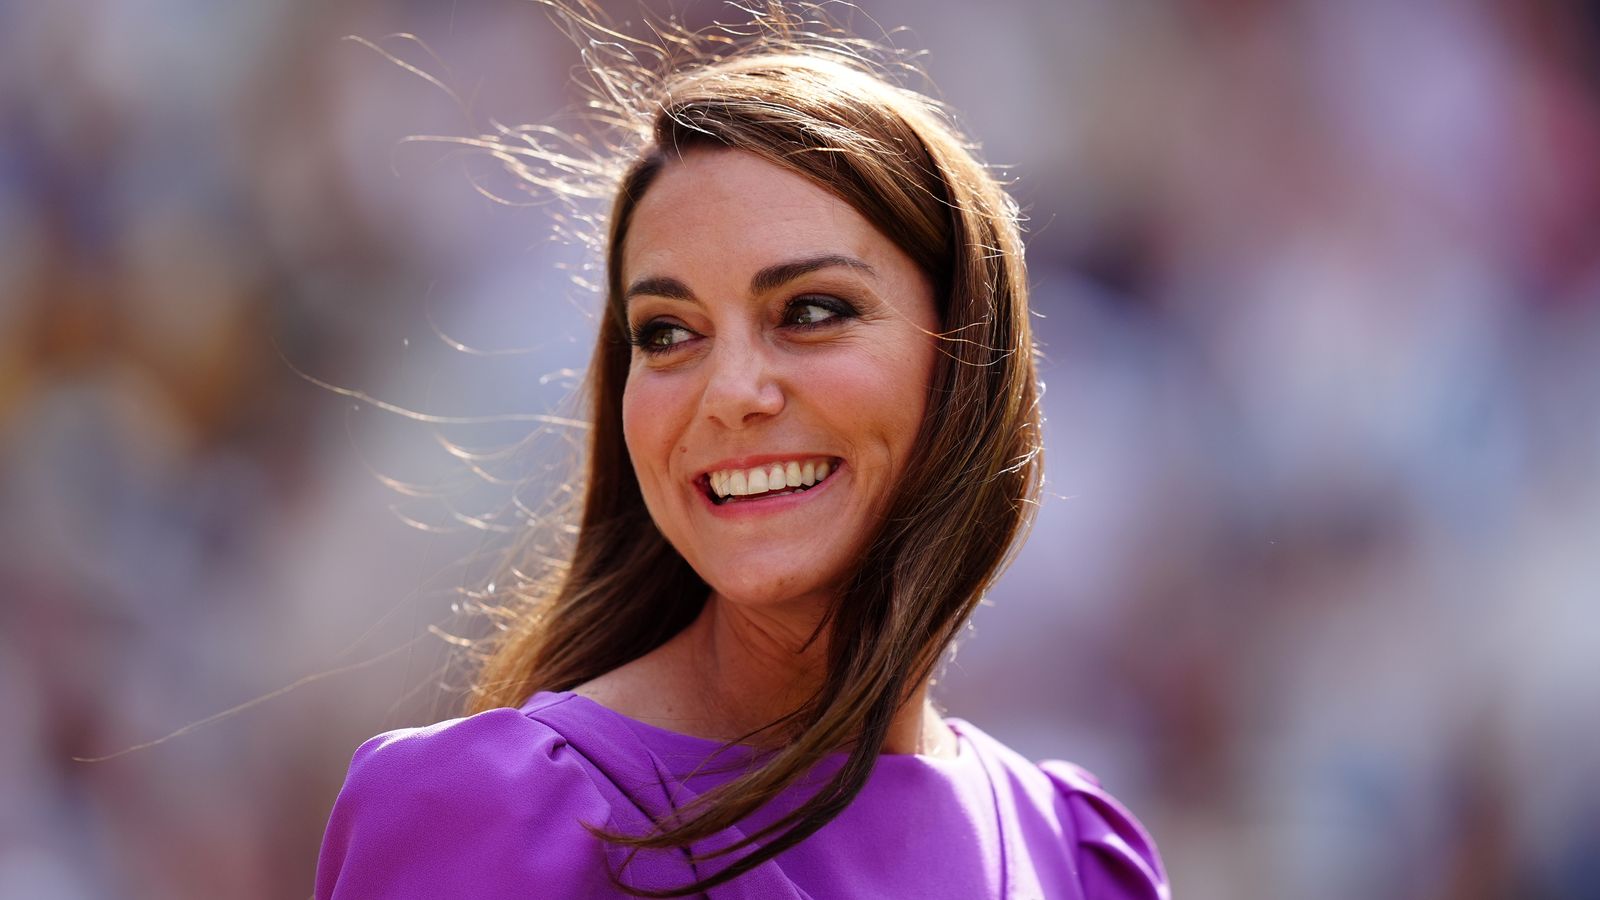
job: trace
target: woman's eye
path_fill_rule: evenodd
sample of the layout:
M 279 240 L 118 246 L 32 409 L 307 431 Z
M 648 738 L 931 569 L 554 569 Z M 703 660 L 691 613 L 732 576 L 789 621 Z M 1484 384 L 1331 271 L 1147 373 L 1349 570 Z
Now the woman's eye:
M 691 339 L 694 335 L 687 327 L 670 322 L 651 322 L 634 329 L 630 339 L 632 344 L 647 353 L 658 353 L 667 351 Z
M 854 310 L 844 303 L 833 298 L 819 297 L 804 297 L 793 301 L 787 309 L 785 319 L 786 324 L 804 327 L 818 325 L 831 320 L 844 318 L 854 315 Z

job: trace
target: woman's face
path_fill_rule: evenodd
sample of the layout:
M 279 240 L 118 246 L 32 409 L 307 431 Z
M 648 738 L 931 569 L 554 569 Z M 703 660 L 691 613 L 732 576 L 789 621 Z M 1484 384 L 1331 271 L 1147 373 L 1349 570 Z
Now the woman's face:
M 913 261 L 850 206 L 802 177 L 740 150 L 696 150 L 667 165 L 635 209 L 620 261 L 627 319 L 635 347 L 622 402 L 625 439 L 649 513 L 664 535 L 717 594 L 737 602 L 768 605 L 824 599 L 835 590 L 877 528 L 918 434 L 935 359 L 937 319 L 931 286 Z

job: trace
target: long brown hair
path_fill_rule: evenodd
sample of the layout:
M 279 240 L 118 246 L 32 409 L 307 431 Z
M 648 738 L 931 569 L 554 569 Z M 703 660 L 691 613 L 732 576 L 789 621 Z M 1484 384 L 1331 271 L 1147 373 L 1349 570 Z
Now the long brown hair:
M 691 624 L 710 589 L 657 530 L 645 507 L 623 439 L 621 401 L 630 363 L 618 269 L 632 214 L 656 177 L 690 147 L 744 150 L 801 175 L 850 204 L 921 267 L 935 287 L 940 349 L 916 446 L 882 524 L 826 619 L 826 670 L 820 687 L 807 703 L 775 724 L 785 739 L 780 748 L 648 835 L 603 835 L 635 849 L 685 847 L 734 824 L 795 783 L 826 755 L 848 747 L 848 758 L 827 783 L 795 811 L 724 852 L 746 853 L 708 877 L 669 892 L 629 891 L 642 896 L 676 896 L 703 891 L 738 876 L 813 834 L 846 807 L 868 779 L 896 712 L 924 685 L 1031 521 L 1040 479 L 1040 423 L 1018 211 L 937 102 L 895 84 L 883 61 L 870 59 L 860 43 L 773 4 L 748 29 L 697 34 L 680 28 L 654 43 L 658 64 L 652 73 L 629 52 L 627 69 L 589 57 L 613 142 L 632 158 L 615 183 L 605 246 L 605 304 L 587 384 L 591 426 L 571 558 L 545 561 L 514 557 L 496 592 L 498 632 L 489 642 L 467 712 L 519 704 L 536 690 L 564 691 L 638 658 Z M 547 189 L 551 170 L 571 166 L 539 142 L 513 143 L 500 136 L 481 139 L 518 173 Z M 567 26 L 612 48 L 625 45 L 592 11 L 558 7 Z

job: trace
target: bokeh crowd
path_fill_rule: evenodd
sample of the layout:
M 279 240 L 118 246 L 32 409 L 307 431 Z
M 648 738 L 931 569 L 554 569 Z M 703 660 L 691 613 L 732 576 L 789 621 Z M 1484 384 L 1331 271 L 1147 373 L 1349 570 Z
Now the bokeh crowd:
M 1046 386 L 1047 495 L 1032 536 L 939 679 L 941 704 L 1033 757 L 1069 757 L 1096 772 L 1155 832 L 1181 900 L 1583 900 L 1600 897 L 1600 4 L 1578 0 L 1010 0 L 982 3 L 865 0 L 832 12 L 858 32 L 929 52 L 919 60 L 1029 212 L 1028 248 Z M 319 838 L 351 750 L 373 732 L 451 716 L 482 562 L 552 504 L 575 445 L 569 399 L 586 359 L 596 305 L 582 248 L 552 233 L 552 211 L 473 153 L 409 135 L 471 135 L 502 121 L 576 128 L 573 45 L 527 0 L 200 3 L 196 0 L 62 0 L 0 4 L 0 898 L 307 897 Z M 676 5 L 691 22 L 738 17 L 728 6 Z M 638 6 L 606 5 L 636 26 Z

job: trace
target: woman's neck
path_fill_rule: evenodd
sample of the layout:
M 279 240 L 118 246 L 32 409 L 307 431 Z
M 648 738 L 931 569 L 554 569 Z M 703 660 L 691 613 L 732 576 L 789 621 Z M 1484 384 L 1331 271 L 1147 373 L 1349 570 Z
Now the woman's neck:
M 746 608 L 713 594 L 697 618 L 686 628 L 652 653 L 574 690 L 613 709 L 662 728 L 702 737 L 765 744 L 783 740 L 784 735 L 771 733 L 767 726 L 801 706 L 821 684 L 826 664 L 826 633 L 810 641 L 822 614 L 790 608 L 782 612 Z M 895 715 L 883 749 L 887 753 L 955 756 L 954 735 L 929 705 L 925 683 Z

